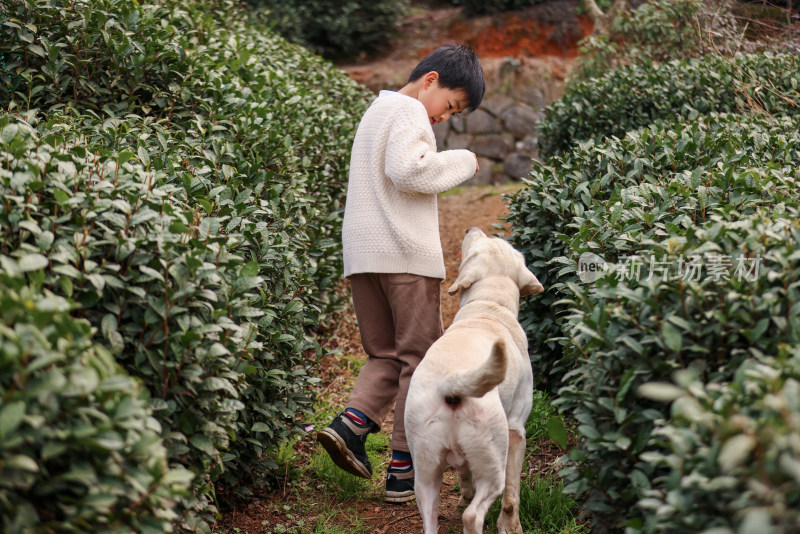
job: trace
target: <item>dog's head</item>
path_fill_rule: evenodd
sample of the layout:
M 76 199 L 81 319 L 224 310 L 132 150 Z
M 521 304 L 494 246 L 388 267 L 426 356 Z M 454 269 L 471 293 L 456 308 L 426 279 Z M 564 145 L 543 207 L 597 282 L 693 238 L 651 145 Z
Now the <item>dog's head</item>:
M 506 241 L 497 237 L 489 237 L 481 229 L 473 227 L 468 229 L 462 243 L 462 259 L 457 280 L 448 290 L 449 295 L 454 295 L 461 290 L 465 290 L 480 280 L 495 276 L 507 277 L 516 283 L 521 296 L 537 294 L 545 289 L 536 277 L 526 266 L 522 254 L 516 250 Z

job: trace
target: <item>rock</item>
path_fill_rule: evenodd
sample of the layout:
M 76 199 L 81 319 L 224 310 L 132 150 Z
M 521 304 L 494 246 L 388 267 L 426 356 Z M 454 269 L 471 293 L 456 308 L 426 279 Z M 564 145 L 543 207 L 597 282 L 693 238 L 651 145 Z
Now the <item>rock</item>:
M 499 117 L 502 113 L 504 111 L 515 104 L 515 100 L 508 96 L 500 93 L 496 93 L 483 100 L 480 108 L 488 112 L 495 117 Z
M 528 176 L 533 165 L 531 157 L 517 152 L 513 152 L 504 158 L 503 163 L 503 171 L 508 175 L 515 179 L 520 179 Z
M 448 122 L 440 122 L 432 126 L 433 130 L 436 140 L 437 150 L 441 151 L 447 146 L 447 142 L 448 134 L 450 130 L 450 126 Z
M 534 153 L 538 148 L 538 138 L 533 135 L 527 135 L 520 140 L 515 143 L 516 151 L 521 153 L 530 155 Z
M 516 106 L 509 108 L 501 114 L 501 119 L 506 130 L 512 133 L 518 138 L 522 138 L 528 135 L 535 134 L 538 122 L 543 115 L 541 112 L 538 112 L 526 104 L 517 104 Z
M 502 134 L 494 134 L 475 136 L 472 141 L 470 149 L 480 156 L 498 159 L 503 159 L 508 152 L 514 149 L 514 139 L 512 135 L 506 133 Z
M 479 109 L 470 113 L 466 118 L 466 132 L 474 134 L 487 134 L 500 133 L 502 130 L 501 125 L 498 120 L 486 111 Z
M 447 138 L 447 144 L 446 142 L 447 149 L 470 149 L 472 141 L 472 136 L 465 134 L 461 134 L 451 133 Z
M 448 123 L 453 131 L 459 133 L 464 133 L 466 128 L 466 116 L 462 115 L 454 115 L 449 119 Z
M 542 109 L 547 106 L 547 102 L 543 93 L 540 89 L 534 88 L 529 91 L 523 94 L 521 98 L 526 103 L 536 110 Z

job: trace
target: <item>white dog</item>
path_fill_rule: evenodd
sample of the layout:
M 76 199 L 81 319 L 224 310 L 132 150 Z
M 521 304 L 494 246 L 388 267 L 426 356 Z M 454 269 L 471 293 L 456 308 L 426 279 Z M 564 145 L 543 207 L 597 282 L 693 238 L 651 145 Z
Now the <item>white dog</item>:
M 405 410 L 406 433 L 414 464 L 416 498 L 426 534 L 436 534 L 440 487 L 444 470 L 448 463 L 458 470 L 462 505 L 471 500 L 462 517 L 465 533 L 482 533 L 485 514 L 496 498 L 503 492 L 502 511 L 497 525 L 499 533 L 523 533 L 519 519 L 519 488 L 526 441 L 525 424 L 532 405 L 533 381 L 526 336 L 517 319 L 520 296 L 540 293 L 544 289 L 534 274 L 526 268 L 522 254 L 501 238 L 489 237 L 477 227 L 467 230 L 462 246 L 462 260 L 457 281 L 447 290 L 452 296 L 461 290 L 460 309 L 445 334 L 431 346 L 412 377 Z

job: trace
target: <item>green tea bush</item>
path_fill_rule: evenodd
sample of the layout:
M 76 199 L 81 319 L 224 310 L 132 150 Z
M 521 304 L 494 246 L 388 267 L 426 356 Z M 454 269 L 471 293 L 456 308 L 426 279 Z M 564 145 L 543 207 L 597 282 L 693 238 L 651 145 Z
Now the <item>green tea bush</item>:
M 267 10 L 266 19 L 271 29 L 293 42 L 300 44 L 317 53 L 331 59 L 352 59 L 363 53 L 369 54 L 384 50 L 389 45 L 393 34 L 397 31 L 401 16 L 407 11 L 410 3 L 406 0 L 347 0 L 333 3 L 325 0 L 247 0 L 251 4 Z
M 5 201 L 0 216 L 0 261 L 20 261 L 35 257 L 43 268 L 31 276 L 39 285 L 73 300 L 78 306 L 73 313 L 94 324 L 98 335 L 130 373 L 143 379 L 152 397 L 151 406 L 162 427 L 162 433 L 171 461 L 185 465 L 196 473 L 197 492 L 210 493 L 210 483 L 222 469 L 221 452 L 229 450 L 231 437 L 236 437 L 238 413 L 246 409 L 239 394 L 246 386 L 245 371 L 257 342 L 255 321 L 265 313 L 252 307 L 260 280 L 256 269 L 228 248 L 234 236 L 223 234 L 218 219 L 204 215 L 201 208 L 179 200 L 179 188 L 171 184 L 157 185 L 155 175 L 125 160 L 131 153 L 113 153 L 79 136 L 64 135 L 68 128 L 56 121 L 48 127 L 60 129 L 62 136 L 40 125 L 42 137 L 26 123 L 11 122 L 7 116 L 0 119 L 0 149 L 6 166 L 0 173 L 0 190 Z M 104 130 L 97 123 L 84 133 Z
M 626 132 L 643 127 L 659 119 L 669 120 L 676 116 L 686 118 L 698 113 L 763 111 L 771 114 L 796 113 L 800 110 L 800 56 L 793 54 L 778 55 L 766 53 L 733 57 L 709 56 L 699 59 L 675 60 L 660 64 L 649 64 L 623 67 L 599 78 L 572 85 L 564 96 L 547 108 L 545 117 L 539 123 L 540 154 L 544 159 L 562 153 L 581 141 L 623 136 Z
M 654 445 L 660 450 L 648 453 L 647 460 L 665 470 L 657 486 L 638 505 L 644 510 L 645 522 L 640 530 L 646 532 L 699 532 L 714 528 L 718 532 L 797 532 L 800 524 L 800 371 L 800 352 L 797 345 L 782 345 L 774 357 L 751 349 L 752 356 L 737 369 L 731 382 L 706 384 L 692 371 L 681 371 L 675 377 L 681 389 L 667 384 L 645 384 L 641 392 L 663 402 L 675 395 L 669 420 L 658 422 L 653 434 Z
M 667 380 L 677 368 L 698 367 L 705 381 L 727 382 L 752 349 L 774 355 L 782 343 L 796 343 L 800 334 L 800 319 L 792 306 L 799 296 L 792 282 L 800 273 L 796 250 L 800 143 L 796 118 L 743 117 L 735 115 L 716 115 L 673 126 L 660 124 L 598 145 L 590 143 L 559 161 L 560 167 L 535 168 L 529 189 L 517 195 L 515 231 L 520 249 L 546 269 L 540 278 L 549 290 L 542 302 L 528 303 L 520 314 L 530 337 L 534 369 L 550 368 L 551 386 L 560 384 L 558 403 L 578 422 L 579 444 L 569 453 L 570 465 L 561 471 L 567 491 L 579 495 L 597 525 L 614 528 L 640 525 L 643 513 L 635 505 L 652 489 L 661 469 L 648 461 L 649 441 L 655 422 L 666 417 L 665 409 L 650 401 L 637 399 L 633 393 L 641 383 Z M 588 286 L 580 282 L 579 261 L 584 253 L 592 253 L 617 268 L 602 274 Z M 691 261 L 706 278 L 685 277 Z M 555 344 L 553 352 L 538 355 L 536 349 L 549 343 Z M 557 322 L 540 327 L 543 317 Z M 542 335 L 549 328 L 554 339 Z
M 171 463 L 185 465 L 196 473 L 193 490 L 200 510 L 213 511 L 213 481 L 222 481 L 244 493 L 250 483 L 269 483 L 272 449 L 290 435 L 303 430 L 300 415 L 307 410 L 318 348 L 309 334 L 337 305 L 334 287 L 341 274 L 339 237 L 350 141 L 369 95 L 329 63 L 273 35 L 234 2 L 177 2 L 166 0 L 139 5 L 113 0 L 51 1 L 45 10 L 33 1 L 12 3 L 4 27 L 13 29 L 15 38 L 0 42 L 1 50 L 17 58 L 3 73 L 0 105 L 16 116 L 0 116 L 0 254 L 17 259 L 34 252 L 48 259 L 39 284 L 79 305 L 71 314 L 87 319 L 96 330 L 95 341 L 106 345 L 130 374 L 140 378 L 149 391 Z M 47 50 L 47 60 L 32 49 Z
M 618 527 L 621 518 L 636 526 L 642 515 L 632 509 L 657 483 L 652 482 L 661 474 L 646 454 L 654 449 L 648 442 L 656 422 L 668 416 L 665 408 L 646 399 L 637 399 L 634 394 L 638 386 L 646 382 L 668 380 L 676 369 L 696 368 L 705 382 L 728 382 L 738 367 L 753 351 L 774 355 L 782 344 L 794 344 L 800 337 L 800 319 L 792 309 L 800 294 L 789 282 L 800 274 L 800 264 L 797 260 L 798 210 L 794 207 L 772 209 L 758 208 L 751 216 L 730 209 L 711 216 L 705 225 L 674 225 L 665 236 L 655 239 L 642 236 L 640 253 L 645 267 L 640 280 L 601 279 L 599 286 L 573 288 L 572 316 L 564 330 L 572 343 L 569 350 L 579 365 L 565 377 L 566 385 L 560 389 L 558 403 L 578 421 L 579 445 L 568 453 L 572 464 L 561 471 L 569 491 L 581 495 L 598 525 L 606 522 Z M 681 257 L 688 261 L 698 256 L 701 276 L 684 279 L 677 275 Z M 668 263 L 671 268 L 666 281 L 657 266 L 653 277 L 647 272 L 651 259 L 656 266 Z M 684 263 L 683 276 L 689 272 Z
M 577 266 L 579 255 L 585 252 L 595 253 L 610 261 L 637 249 L 639 233 L 646 227 L 635 220 L 628 225 L 613 229 L 590 226 L 591 220 L 602 215 L 623 223 L 630 217 L 644 217 L 649 239 L 654 231 L 664 234 L 667 220 L 671 225 L 676 203 L 685 211 L 683 225 L 702 223 L 712 208 L 732 199 L 751 207 L 753 202 L 770 203 L 777 195 L 781 198 L 798 197 L 793 191 L 796 183 L 783 177 L 792 175 L 800 154 L 798 119 L 728 114 L 713 114 L 708 116 L 693 116 L 685 123 L 657 123 L 618 139 L 586 144 L 572 152 L 535 167 L 525 184 L 509 201 L 509 215 L 515 242 L 546 288 L 544 293 L 523 303 L 519 318 L 528 335 L 531 357 L 539 388 L 555 391 L 575 364 L 571 358 L 564 358 L 563 347 L 567 342 L 561 330 L 568 307 L 562 300 L 572 295 L 567 283 L 578 283 Z M 629 188 L 640 184 L 653 184 L 661 186 L 642 206 L 620 201 L 623 197 L 638 198 Z
M 42 255 L 32 251 L 15 260 L 3 256 L 0 278 L 0 453 L 0 525 L 4 533 L 43 532 L 171 532 L 176 517 L 174 503 L 183 499 L 194 475 L 183 468 L 169 469 L 158 422 L 154 419 L 144 389 L 121 369 L 107 349 L 92 341 L 92 329 L 87 321 L 69 317 L 73 305 L 66 299 L 27 282 L 25 275 L 39 280 L 47 261 Z
M 17 109 L 47 108 L 72 104 L 97 111 L 107 104 L 125 103 L 127 108 L 158 105 L 158 97 L 178 88 L 169 84 L 181 79 L 186 58 L 185 51 L 173 37 L 176 31 L 175 27 L 159 24 L 136 4 L 119 0 L 79 0 L 75 2 L 51 2 L 44 6 L 33 0 L 3 2 L 3 12 L 0 19 L 5 36 L 0 45 L 0 55 L 7 59 L 0 75 L 3 89 L 0 93 L 0 106 L 7 110 L 11 101 Z
M 650 62 L 660 63 L 671 60 L 701 57 L 707 54 L 732 54 L 736 51 L 750 53 L 769 51 L 786 52 L 785 43 L 774 47 L 762 39 L 746 40 L 747 19 L 736 15 L 734 2 L 697 0 L 649 0 L 640 3 L 636 8 L 623 11 L 613 23 L 610 35 L 594 33 L 579 43 L 580 53 L 569 74 L 568 86 L 601 76 L 623 65 L 639 65 Z

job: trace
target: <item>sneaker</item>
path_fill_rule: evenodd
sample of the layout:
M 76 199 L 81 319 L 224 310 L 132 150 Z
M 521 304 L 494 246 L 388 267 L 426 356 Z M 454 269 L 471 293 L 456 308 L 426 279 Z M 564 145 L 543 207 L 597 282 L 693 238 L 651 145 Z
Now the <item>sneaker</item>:
M 317 435 L 317 440 L 326 450 L 336 465 L 345 471 L 359 477 L 368 478 L 372 477 L 372 468 L 365 449 L 366 438 L 369 433 L 377 431 L 376 425 L 370 422 L 364 426 L 359 425 L 343 413 L 339 413 L 329 426 L 320 431 Z
M 401 503 L 413 500 L 415 496 L 414 485 L 414 470 L 412 466 L 410 469 L 403 471 L 397 471 L 390 469 L 387 474 L 385 500 L 386 502 L 395 503 Z

